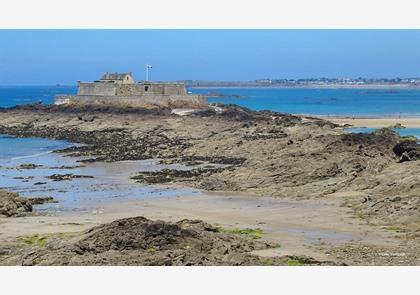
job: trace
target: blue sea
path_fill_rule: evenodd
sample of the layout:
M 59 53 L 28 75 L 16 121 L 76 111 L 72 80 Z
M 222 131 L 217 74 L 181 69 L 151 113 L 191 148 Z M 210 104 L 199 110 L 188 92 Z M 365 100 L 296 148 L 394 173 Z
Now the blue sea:
M 54 96 L 57 94 L 77 94 L 77 86 L 0 86 L 0 107 L 13 107 L 13 106 L 40 102 L 46 104 L 50 104 L 54 102 Z
M 221 94 L 223 97 L 210 96 L 207 101 L 211 102 L 232 103 L 247 107 L 254 110 L 270 110 L 295 114 L 309 114 L 326 116 L 331 115 L 366 116 L 410 116 L 420 117 L 420 89 L 333 89 L 299 88 L 200 88 L 190 90 L 191 92 L 204 94 L 213 93 Z
M 216 93 L 222 97 L 208 96 L 208 102 L 234 103 L 255 110 L 270 110 L 295 114 L 332 115 L 365 116 L 401 116 L 420 117 L 420 89 L 329 89 L 307 88 L 190 88 L 189 92 L 203 94 Z M 41 102 L 45 104 L 52 104 L 55 94 L 73 94 L 77 92 L 76 86 L 0 86 L 0 107 L 9 107 L 24 104 Z

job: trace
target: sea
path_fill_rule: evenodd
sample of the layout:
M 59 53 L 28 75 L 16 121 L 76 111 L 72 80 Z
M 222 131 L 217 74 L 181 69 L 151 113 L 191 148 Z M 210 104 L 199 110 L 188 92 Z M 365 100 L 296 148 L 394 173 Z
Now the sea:
M 270 110 L 295 114 L 306 114 L 328 116 L 338 115 L 343 116 L 358 116 L 381 117 L 387 116 L 420 117 L 420 89 L 336 89 L 314 88 L 192 88 L 187 90 L 192 93 L 203 94 L 207 95 L 209 102 L 216 102 L 228 104 L 235 104 L 255 110 Z M 9 107 L 31 103 L 52 104 L 56 94 L 75 94 L 77 90 L 76 86 L 0 86 L 0 107 Z
M 306 114 L 328 116 L 365 116 L 374 117 L 399 116 L 420 117 L 420 89 L 336 89 L 314 88 L 201 88 L 190 90 L 194 93 L 209 94 L 208 101 L 211 102 L 231 103 L 243 106 L 255 110 L 269 110 L 297 114 Z
M 77 94 L 77 86 L 0 86 L 0 107 L 12 107 L 18 105 L 30 104 L 35 103 L 52 104 L 54 101 L 54 96 L 57 94 Z
M 42 205 L 36 210 L 61 211 L 99 210 L 101 202 L 136 196 L 143 198 L 156 197 L 173 197 L 189 194 L 198 194 L 198 190 L 186 189 L 167 189 L 151 186 L 140 186 L 129 178 L 140 171 L 159 170 L 163 168 L 171 168 L 152 161 L 126 161 L 114 163 L 88 163 L 81 165 L 77 158 L 67 157 L 52 151 L 71 146 L 70 142 L 40 138 L 20 138 L 0 134 L 0 188 L 29 196 L 54 196 L 60 202 Z M 194 88 L 187 91 L 208 95 L 208 101 L 229 104 L 237 104 L 255 110 L 270 110 L 289 113 L 328 116 L 338 115 L 379 117 L 388 116 L 397 116 L 420 117 L 420 90 L 408 89 L 314 89 L 266 88 Z M 0 86 L 0 107 L 4 108 L 33 103 L 52 104 L 56 94 L 69 94 L 76 93 L 76 86 Z M 69 173 L 94 176 L 94 178 L 84 178 L 55 182 L 46 177 L 55 173 L 62 174 Z M 420 138 L 420 129 L 408 128 L 395 130 L 402 135 L 413 135 Z M 373 128 L 352 128 L 347 132 L 373 132 Z M 38 169 L 25 169 L 20 165 L 28 163 L 38 165 Z M 183 167 L 171 167 L 179 170 Z

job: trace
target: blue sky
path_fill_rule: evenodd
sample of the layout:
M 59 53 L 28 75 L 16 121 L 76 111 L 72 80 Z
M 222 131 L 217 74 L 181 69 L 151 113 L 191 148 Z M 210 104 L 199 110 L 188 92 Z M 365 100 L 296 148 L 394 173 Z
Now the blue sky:
M 206 80 L 251 80 L 261 78 L 358 77 L 420 77 L 420 30 L 0 30 L 0 85 L 26 85 L 75 84 L 76 80 L 88 81 L 96 79 L 105 71 L 132 71 L 138 80 L 144 79 L 144 66 L 147 62 L 152 65 L 152 80 L 160 80 L 164 81 L 189 79 Z

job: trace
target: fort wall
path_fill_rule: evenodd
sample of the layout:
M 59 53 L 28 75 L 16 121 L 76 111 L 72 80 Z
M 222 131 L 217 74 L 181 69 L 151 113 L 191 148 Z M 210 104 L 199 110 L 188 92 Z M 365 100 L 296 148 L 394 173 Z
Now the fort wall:
M 185 89 L 184 85 L 180 84 L 159 83 L 155 84 L 151 83 L 142 83 L 140 84 L 120 84 L 116 85 L 116 95 L 120 96 L 135 95 L 157 94 L 158 95 L 186 95 Z
M 185 89 L 184 85 L 180 84 L 159 83 L 155 84 L 151 83 L 133 84 L 120 84 L 105 82 L 83 83 L 79 82 L 78 87 L 78 95 L 115 95 L 120 96 L 143 95 L 147 94 L 168 95 L 186 95 Z
M 113 83 L 102 82 L 98 82 L 96 83 L 78 83 L 78 90 L 77 94 L 80 95 L 116 95 L 117 85 Z

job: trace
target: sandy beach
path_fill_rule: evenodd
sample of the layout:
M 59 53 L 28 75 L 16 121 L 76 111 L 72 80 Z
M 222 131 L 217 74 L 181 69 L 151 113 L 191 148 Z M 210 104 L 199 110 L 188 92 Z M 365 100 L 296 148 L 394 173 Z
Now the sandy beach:
M 163 197 L 145 200 L 108 201 L 100 205 L 95 211 L 71 212 L 42 216 L 1 219 L 2 227 L 2 233 L 0 237 L 0 244 L 7 245 L 12 245 L 14 241 L 36 235 L 48 238 L 58 233 L 67 234 L 71 236 L 80 231 L 119 219 L 135 216 L 142 216 L 154 220 L 163 220 L 169 222 L 174 222 L 185 219 L 200 219 L 211 224 L 225 228 L 245 228 L 260 229 L 262 233 L 262 238 L 270 242 L 280 244 L 279 248 L 260 250 L 254 254 L 266 256 L 303 255 L 309 256 L 321 261 L 332 261 L 353 264 L 352 260 L 346 260 L 339 255 L 346 248 L 346 244 L 357 243 L 377 247 L 396 248 L 401 241 L 401 234 L 383 227 L 374 227 L 360 220 L 355 220 L 348 208 L 341 207 L 339 198 L 298 201 L 291 199 L 281 199 L 266 197 L 257 197 L 252 195 L 218 192 L 220 193 L 205 193 L 194 196 L 180 196 L 173 198 Z
M 401 124 L 403 126 L 407 128 L 420 128 L 420 118 L 394 118 L 396 117 L 388 118 L 372 118 L 354 117 L 356 118 L 348 117 L 323 117 L 326 119 L 334 123 L 343 125 L 347 124 L 357 127 L 380 128 L 394 126 L 397 124 Z

